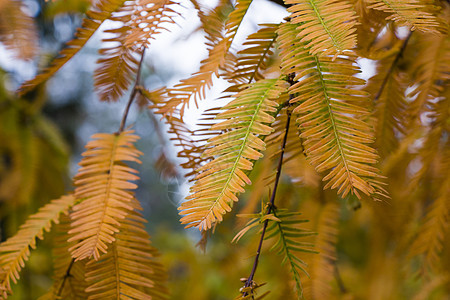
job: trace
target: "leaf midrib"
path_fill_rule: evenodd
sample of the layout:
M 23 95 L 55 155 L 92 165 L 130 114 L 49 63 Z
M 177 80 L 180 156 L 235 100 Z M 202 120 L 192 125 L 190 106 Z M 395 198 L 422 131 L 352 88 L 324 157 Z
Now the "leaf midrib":
M 261 56 L 256 66 L 255 65 L 255 69 L 251 75 L 248 83 L 250 84 L 256 76 L 256 75 L 262 64 L 269 51 L 271 48 L 277 37 L 277 35 L 276 33 L 273 39 L 272 39 L 267 47 Z
M 266 88 L 263 95 L 261 95 L 261 99 L 256 108 L 245 135 L 243 138 L 243 142 L 239 150 L 239 152 L 231 170 L 227 179 L 220 193 L 209 209 L 205 216 L 201 219 L 200 224 L 202 224 L 206 218 L 210 215 L 213 209 L 217 204 L 219 199 L 221 199 L 225 192 L 229 188 L 228 186 L 233 176 L 241 157 L 247 143 L 249 134 L 251 133 L 251 129 L 255 121 L 255 119 L 258 114 L 262 104 L 266 98 L 266 96 L 268 93 L 277 82 L 275 79 L 274 83 L 269 86 L 271 87 Z
M 344 165 L 352 192 L 354 194 L 354 187 L 351 175 L 351 172 L 347 164 L 347 160 L 342 147 L 340 137 L 337 128 L 334 115 L 331 109 L 331 103 L 328 96 L 327 91 L 326 85 L 323 77 L 319 59 L 318 59 L 317 55 L 313 55 L 317 66 L 317 69 L 323 91 L 328 113 L 330 117 L 328 118 L 331 122 L 332 127 L 335 138 L 339 151 L 341 159 Z
M 301 283 L 299 279 L 300 275 L 296 268 L 295 264 L 290 256 L 294 254 L 291 254 L 286 241 L 286 238 L 283 231 L 281 224 L 283 222 L 277 222 L 277 226 L 279 230 L 280 238 L 282 240 L 283 248 L 285 254 L 289 261 L 291 268 L 291 269 L 294 274 L 294 279 L 295 281 L 300 295 L 302 294 Z M 307 276 L 309 277 L 308 273 Z
M 342 51 L 342 48 L 340 47 L 332 34 L 332 32 L 330 32 L 327 25 L 321 16 L 318 8 L 312 0 L 309 0 L 309 2 L 313 9 L 316 15 L 322 26 L 332 41 L 337 50 L 340 52 Z
M 382 0 L 388 8 L 392 9 L 395 13 L 401 17 L 412 27 L 416 26 L 416 22 L 412 19 L 408 17 L 408 14 L 405 14 L 400 11 L 395 5 L 396 4 L 392 4 L 388 1 L 384 0 Z
M 117 148 L 118 142 L 119 137 L 120 139 L 120 133 L 119 135 L 115 135 L 115 139 L 111 151 L 111 157 L 110 161 L 109 168 L 108 167 L 109 172 L 107 180 L 106 192 L 103 210 L 100 225 L 95 236 L 95 241 L 96 241 L 94 249 L 91 249 L 90 257 L 94 254 L 96 249 L 98 249 L 99 239 L 99 235 L 105 222 L 104 221 L 106 213 L 106 211 L 108 207 L 109 197 L 111 189 L 112 175 L 112 171 L 114 164 L 114 159 Z
M 120 299 L 121 292 L 120 291 L 120 272 L 118 254 L 117 243 L 117 239 L 114 243 L 113 241 L 112 249 L 114 257 L 114 266 L 116 274 L 116 299 Z

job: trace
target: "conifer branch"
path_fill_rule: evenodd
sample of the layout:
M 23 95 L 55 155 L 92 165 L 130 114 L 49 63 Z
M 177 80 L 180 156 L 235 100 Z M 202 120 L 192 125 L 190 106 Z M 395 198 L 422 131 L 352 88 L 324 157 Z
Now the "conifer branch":
M 141 74 L 141 70 L 145 54 L 145 48 L 143 48 L 142 51 L 142 55 L 139 63 L 135 82 L 126 107 L 121 121 L 119 129 L 117 133 L 120 134 L 124 129 L 125 128 L 126 122 L 131 105 L 134 100 L 139 89 Z
M 280 158 L 278 163 L 274 185 L 273 190 L 269 204 L 267 210 L 266 215 L 270 214 L 275 207 L 275 198 L 278 185 L 281 174 L 282 163 L 288 135 L 290 125 L 291 115 L 292 113 L 288 105 L 287 112 L 287 118 L 285 134 L 283 140 L 281 149 Z M 251 273 L 246 282 L 244 288 L 252 287 L 253 280 L 258 264 L 264 238 L 266 230 L 268 225 L 269 219 L 266 219 L 264 222 L 260 239 L 254 262 Z M 244 292 L 243 297 L 247 296 L 249 292 Z M 293 98 L 292 94 L 290 97 Z
M 67 278 L 71 276 L 70 272 L 71 272 L 72 267 L 75 262 L 75 260 L 76 259 L 72 258 L 68 267 L 65 274 L 63 279 L 61 285 L 58 290 L 57 295 L 58 298 L 61 297 Z

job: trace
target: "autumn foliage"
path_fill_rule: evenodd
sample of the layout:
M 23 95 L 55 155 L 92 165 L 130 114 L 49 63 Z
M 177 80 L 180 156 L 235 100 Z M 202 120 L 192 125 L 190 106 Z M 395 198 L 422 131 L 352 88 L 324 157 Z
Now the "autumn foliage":
M 287 17 L 278 23 L 262 24 L 240 44 L 235 40 L 244 22 L 261 0 L 218 1 L 208 5 L 204 1 L 138 0 L 134 1 L 102 0 L 91 3 L 75 36 L 49 65 L 30 80 L 22 83 L 13 100 L 2 90 L 0 101 L 0 155 L 10 157 L 0 162 L 0 202 L 27 203 L 40 188 L 36 183 L 28 193 L 24 193 L 31 176 L 39 177 L 41 171 L 28 168 L 28 158 L 43 149 L 48 140 L 39 133 L 50 126 L 37 107 L 19 97 L 29 97 L 80 51 L 105 22 L 114 21 L 106 28 L 92 84 L 101 102 L 124 101 L 124 116 L 109 133 L 95 133 L 87 144 L 73 182 L 74 190 L 50 199 L 0 246 L 0 299 L 11 295 L 34 248 L 52 232 L 53 284 L 41 299 L 254 299 L 445 299 L 450 296 L 450 175 L 450 115 L 450 39 L 449 34 L 450 2 L 442 0 L 298 0 L 270 1 L 286 10 Z M 191 189 L 178 208 L 181 223 L 201 237 L 198 245 L 207 253 L 199 254 L 186 246 L 177 252 L 171 248 L 179 232 L 157 237 L 159 250 L 152 245 L 142 212 L 143 201 L 136 198 L 140 170 L 149 167 L 140 163 L 145 150 L 135 148 L 140 137 L 126 124 L 130 106 L 137 105 L 166 124 L 158 129 L 168 136 L 178 152 L 179 166 L 162 154 L 155 165 L 168 177 L 184 172 Z M 186 8 L 196 11 L 208 56 L 201 61 L 197 72 L 173 85 L 151 89 L 142 83 L 147 49 L 173 24 L 183 25 Z M 19 59 L 29 59 L 38 55 L 37 36 L 32 19 L 21 11 L 21 0 L 0 0 L 0 41 Z M 216 107 L 203 111 L 196 128 L 184 123 L 188 108 L 198 107 L 219 77 L 228 83 Z M 214 255 L 219 244 L 222 259 L 200 268 L 197 255 Z M 220 292 L 208 291 L 211 270 L 222 275 Z M 361 64 L 372 70 L 370 76 L 361 76 Z M 24 111 L 33 122 L 21 122 Z

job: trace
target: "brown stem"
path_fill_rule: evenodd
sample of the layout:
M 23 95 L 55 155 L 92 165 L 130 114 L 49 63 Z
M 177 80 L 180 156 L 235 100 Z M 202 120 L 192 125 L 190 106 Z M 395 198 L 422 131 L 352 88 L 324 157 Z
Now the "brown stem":
M 408 35 L 404 41 L 402 46 L 400 50 L 397 54 L 389 69 L 384 78 L 379 90 L 378 91 L 374 98 L 374 103 L 378 100 L 382 93 L 387 83 L 389 78 L 392 74 L 394 69 L 403 55 L 404 50 L 405 50 L 409 40 L 412 34 L 411 30 Z
M 75 260 L 73 257 L 66 271 L 66 273 L 63 278 L 63 280 L 59 289 L 58 288 L 57 297 L 60 298 L 67 278 L 71 276 L 70 273 L 72 267 L 75 261 Z
M 286 4 L 285 5 L 284 0 L 268 0 L 271 2 L 275 3 L 279 5 L 287 8 L 288 7 L 290 6 Z
M 340 275 L 340 273 L 337 266 L 336 262 L 334 262 L 334 276 L 335 278 L 339 288 L 342 294 L 346 294 L 347 292 L 347 290 L 344 284 Z
M 283 162 L 283 158 L 287 140 L 291 117 L 291 111 L 289 107 L 287 109 L 287 118 L 285 134 L 283 139 L 280 157 L 278 164 L 273 190 L 269 204 L 267 210 L 266 215 L 270 214 L 275 207 L 274 202 L 275 204 L 275 198 L 278 185 L 281 173 L 282 164 Z M 265 234 L 268 224 L 268 218 L 264 222 L 262 231 L 258 247 L 253 265 L 252 270 L 245 284 L 245 287 L 252 287 L 253 280 L 258 264 L 264 238 Z M 249 294 L 246 292 L 244 292 L 243 296 L 247 296 Z
M 126 124 L 126 120 L 132 103 L 138 91 L 138 87 L 140 83 L 141 71 L 142 66 L 145 53 L 145 48 L 143 48 L 142 51 L 142 55 L 139 63 L 135 82 L 126 107 L 121 121 L 119 129 L 117 133 L 121 133 L 124 129 Z
M 157 119 L 153 113 L 149 110 L 147 110 L 147 114 L 152 123 L 154 129 L 155 129 L 159 142 L 159 144 L 163 146 L 164 148 L 166 145 L 166 141 L 164 137 L 161 129 L 159 124 L 160 124 L 159 120 Z

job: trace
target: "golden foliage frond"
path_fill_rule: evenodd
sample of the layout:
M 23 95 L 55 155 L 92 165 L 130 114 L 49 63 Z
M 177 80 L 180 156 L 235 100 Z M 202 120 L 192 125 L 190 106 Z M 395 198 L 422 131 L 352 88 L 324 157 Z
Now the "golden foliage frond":
M 75 38 L 67 43 L 65 48 L 60 52 L 57 58 L 53 60 L 50 66 L 46 68 L 39 74 L 35 78 L 25 82 L 20 88 L 20 93 L 23 94 L 29 92 L 38 85 L 46 81 L 77 53 L 79 52 L 98 29 L 103 22 L 111 17 L 112 13 L 119 9 L 125 0 L 102 0 L 96 1 L 96 5 L 93 7 L 86 13 L 87 17 L 83 19 L 81 26 L 77 31 L 75 35 Z
M 267 234 L 264 239 L 274 239 L 274 243 L 271 250 L 277 252 L 277 254 L 283 256 L 283 264 L 287 262 L 291 273 L 295 282 L 296 290 L 299 299 L 302 299 L 302 289 L 300 273 L 302 272 L 308 274 L 304 267 L 307 264 L 297 256 L 299 252 L 316 253 L 313 249 L 313 245 L 302 241 L 305 237 L 316 235 L 313 232 L 300 228 L 301 224 L 309 221 L 300 218 L 301 213 L 288 211 L 283 209 L 275 209 L 272 215 L 280 221 L 269 222 L 266 233 Z
M 215 108 L 206 109 L 201 115 L 197 124 L 198 128 L 192 131 L 192 138 L 195 139 L 194 146 L 188 149 L 181 151 L 178 156 L 188 159 L 187 163 L 182 163 L 181 166 L 186 169 L 191 171 L 185 175 L 189 181 L 194 181 L 196 176 L 198 172 L 199 167 L 203 165 L 212 160 L 212 158 L 202 155 L 208 147 L 208 139 L 221 134 L 221 130 L 212 130 L 211 126 L 216 123 L 217 115 L 222 111 L 221 107 L 213 107 Z
M 230 13 L 229 18 L 226 23 L 225 26 L 226 33 L 226 37 L 229 41 L 230 45 L 231 44 L 245 15 L 249 8 L 253 0 L 238 0 L 235 6 L 235 9 Z
M 97 93 L 101 101 L 117 101 L 126 91 L 129 87 L 134 76 L 137 72 L 139 64 L 139 58 L 142 54 L 142 49 L 134 46 L 128 47 L 124 44 L 128 33 L 122 31 L 122 27 L 116 30 L 108 30 L 105 32 L 117 34 L 115 37 L 104 41 L 105 42 L 120 42 L 116 45 L 112 46 L 108 46 L 99 50 L 99 53 L 103 56 L 96 62 L 99 64 L 94 74 L 94 85 Z
M 226 111 L 219 114 L 217 118 L 226 120 L 212 126 L 211 130 L 223 130 L 224 132 L 208 141 L 207 149 L 202 156 L 215 158 L 198 169 L 200 173 L 196 178 L 195 184 L 191 189 L 191 193 L 180 207 L 180 214 L 185 216 L 181 219 L 182 224 L 187 224 L 187 227 L 197 227 L 201 230 L 208 230 L 216 223 L 222 221 L 222 215 L 230 211 L 234 201 L 238 200 L 236 194 L 244 191 L 244 186 L 251 183 L 245 172 L 253 168 L 252 160 L 257 160 L 262 157 L 262 152 L 265 148 L 265 144 L 260 138 L 272 132 L 272 128 L 266 124 L 273 123 L 274 117 L 270 114 L 277 111 L 278 102 L 273 101 L 286 90 L 286 82 L 276 79 L 260 80 L 250 85 L 244 90 L 236 95 L 234 100 L 222 108 Z
M 423 255 L 424 259 L 423 264 L 423 271 L 427 272 L 434 271 L 438 272 L 442 267 L 440 261 L 441 253 L 444 246 L 444 241 L 450 232 L 449 227 L 450 229 L 450 177 L 447 176 L 442 182 L 440 186 L 438 196 L 431 205 L 429 210 L 424 219 L 424 224 L 420 227 L 420 231 L 410 248 L 410 254 L 415 255 Z M 447 161 L 445 170 L 448 171 L 449 161 L 449 156 L 445 158 Z M 447 151 L 447 156 L 450 151 Z
M 175 109 L 172 115 L 164 114 L 163 117 L 168 127 L 168 132 L 170 136 L 170 140 L 174 141 L 174 146 L 181 148 L 176 155 L 184 161 L 180 163 L 181 167 L 189 171 L 185 176 L 190 177 L 196 173 L 195 171 L 203 160 L 200 156 L 202 152 L 202 147 L 199 146 L 197 142 L 192 139 L 194 133 L 181 118 L 178 109 Z M 145 99 L 152 103 L 149 105 L 149 109 L 155 108 L 164 103 L 163 95 L 165 89 L 161 89 L 153 91 L 149 91 L 144 89 L 140 89 L 139 92 Z
M 140 163 L 139 157 L 142 153 L 132 144 L 140 138 L 132 133 L 135 131 L 125 131 L 117 134 L 95 134 L 91 137 L 91 141 L 85 146 L 86 150 L 83 154 L 83 158 L 79 164 L 81 167 L 74 179 L 75 188 L 75 197 L 81 202 L 74 206 L 70 215 L 72 220 L 72 228 L 68 234 L 74 234 L 68 241 L 76 241 L 76 245 L 70 248 L 73 257 L 77 260 L 94 257 L 95 260 L 99 259 L 101 251 L 105 253 L 109 244 L 115 240 L 114 235 L 119 229 L 121 222 L 134 207 L 132 200 L 134 196 L 133 190 L 138 186 L 130 181 L 138 180 L 137 171 L 125 164 L 126 161 Z
M 157 113 L 162 114 L 172 114 L 180 108 L 179 113 L 181 118 L 192 97 L 196 105 L 198 105 L 198 100 L 205 98 L 206 90 L 212 86 L 213 80 L 213 75 L 219 76 L 219 68 L 225 65 L 228 48 L 227 41 L 223 39 L 214 44 L 209 44 L 208 57 L 201 61 L 201 65 L 199 71 L 195 73 L 189 78 L 183 79 L 173 87 L 167 89 L 167 96 L 170 100 L 159 106 Z
M 94 84 L 101 101 L 117 101 L 126 91 L 129 87 L 133 78 L 138 71 L 139 59 L 142 55 L 143 47 L 148 47 L 154 36 L 163 31 L 166 25 L 175 23 L 174 18 L 179 14 L 174 10 L 174 6 L 178 4 L 169 0 L 141 0 L 137 1 L 127 1 L 117 12 L 113 13 L 110 20 L 120 22 L 121 25 L 114 29 L 107 30 L 104 32 L 113 36 L 104 39 L 105 46 L 99 50 L 101 57 L 98 61 L 98 66 L 94 74 Z
M 369 57 L 373 46 L 379 42 L 380 38 L 380 32 L 382 32 L 386 26 L 387 21 L 385 19 L 387 14 L 382 11 L 377 10 L 369 9 L 366 0 L 354 0 L 353 6 L 355 10 L 358 17 L 356 26 L 357 44 L 355 51 L 361 56 L 365 57 Z M 393 32 L 390 30 L 392 26 L 389 26 L 387 34 Z M 382 35 L 381 39 L 385 39 L 387 35 Z
M 374 104 L 375 106 L 374 114 L 376 122 L 375 127 L 375 136 L 377 149 L 381 157 L 385 158 L 395 150 L 398 145 L 398 141 L 399 134 L 405 134 L 404 123 L 405 111 L 407 104 L 405 97 L 405 91 L 407 87 L 407 81 L 404 74 L 400 72 L 395 71 L 391 74 L 379 73 L 383 76 L 388 76 L 385 80 L 383 90 Z M 379 69 L 381 70 L 385 64 L 380 64 Z M 373 79 L 372 80 L 381 83 L 381 80 Z
M 143 46 L 148 46 L 151 40 L 156 38 L 154 37 L 165 30 L 168 30 L 164 27 L 168 24 L 175 24 L 175 17 L 180 16 L 176 9 L 179 4 L 176 2 L 171 0 L 137 0 L 131 8 L 132 14 L 127 25 L 129 28 L 129 32 L 126 38 L 125 45 L 134 45 L 140 48 Z
M 305 153 L 318 172 L 327 172 L 323 180 L 328 182 L 323 188 L 338 188 L 338 194 L 344 197 L 350 193 L 360 197 L 358 190 L 367 195 L 373 196 L 385 193 L 378 179 L 381 177 L 377 168 L 373 166 L 377 161 L 378 156 L 373 148 L 367 145 L 374 142 L 373 131 L 364 120 L 369 113 L 366 108 L 368 101 L 366 92 L 348 86 L 362 85 L 365 81 L 354 76 L 360 70 L 355 66 L 353 57 L 336 57 L 310 55 L 308 48 L 304 47 L 297 36 L 296 25 L 286 23 L 281 26 L 278 33 L 282 60 L 282 71 L 286 74 L 295 73 L 295 84 L 291 86 L 290 92 L 295 98 L 290 102 L 298 104 L 294 111 L 298 116 L 300 136 L 304 141 Z
M 36 53 L 37 49 L 37 34 L 33 19 L 22 10 L 22 2 L 17 0 L 5 0 L 0 7 L 0 42 L 4 43 L 5 47 L 14 51 L 14 54 L 21 59 L 32 59 Z
M 173 112 L 177 107 L 181 105 L 180 114 L 181 118 L 183 116 L 185 108 L 188 107 L 189 101 L 193 96 L 195 104 L 198 105 L 198 100 L 205 98 L 206 90 L 212 86 L 213 80 L 213 75 L 219 76 L 219 69 L 224 66 L 227 60 L 226 58 L 229 47 L 226 39 L 222 39 L 215 44 L 210 44 L 208 56 L 206 59 L 201 61 L 201 65 L 199 71 L 195 73 L 189 78 L 182 80 L 172 88 L 168 89 L 168 96 L 171 100 L 159 109 L 159 113 L 165 113 L 173 114 Z
M 224 25 L 228 17 L 230 12 L 234 9 L 234 7 L 230 0 L 220 0 L 214 8 L 210 9 L 205 9 L 202 4 L 195 0 L 190 0 L 196 10 L 201 23 L 200 29 L 204 31 L 207 39 L 211 42 L 216 42 L 223 38 Z
M 323 208 L 318 218 L 317 232 L 318 234 L 315 240 L 315 248 L 319 253 L 313 257 L 312 262 L 310 266 L 312 299 L 329 299 L 331 296 L 331 283 L 334 278 L 334 271 L 336 259 L 336 248 L 338 231 L 339 215 L 339 206 L 334 202 L 328 202 Z
M 194 132 L 185 124 L 181 118 L 174 115 L 170 116 L 166 116 L 166 122 L 169 127 L 168 133 L 174 135 L 169 139 L 175 141 L 174 145 L 181 148 L 177 155 L 180 158 L 184 161 L 179 165 L 183 168 L 189 171 L 185 176 L 189 178 L 196 174 L 196 170 L 201 164 L 205 160 L 201 156 L 202 151 L 203 147 L 199 146 L 197 142 L 192 139 Z
M 260 24 L 261 28 L 255 33 L 248 36 L 247 41 L 243 44 L 246 48 L 238 52 L 236 62 L 233 66 L 231 75 L 228 81 L 235 83 L 235 85 L 231 91 L 239 91 L 240 86 L 243 84 L 247 84 L 264 78 L 261 72 L 267 68 L 270 59 L 273 52 L 274 45 L 277 34 L 278 24 Z
M 425 140 L 418 154 L 421 160 L 422 166 L 414 176 L 410 184 L 411 187 L 416 187 L 428 172 L 434 160 L 440 156 L 442 150 L 446 148 L 445 141 L 445 137 L 450 131 L 450 125 L 448 121 L 450 117 L 450 102 L 448 96 L 450 94 L 450 90 L 448 87 L 446 96 L 443 92 L 443 97 L 435 103 L 430 103 L 430 112 L 429 116 L 432 120 L 430 128 L 425 136 Z
M 431 297 L 434 297 L 433 293 L 438 287 L 448 285 L 450 282 L 450 278 L 448 274 L 447 272 L 447 274 L 443 274 L 435 277 L 424 285 L 412 299 L 413 300 L 428 300 L 433 298 Z
M 408 125 L 412 128 L 413 123 L 417 123 L 419 117 L 436 98 L 441 96 L 445 86 L 449 84 L 450 78 L 450 36 L 446 34 L 437 35 L 423 34 L 416 35 L 419 51 L 417 58 L 412 63 L 412 71 L 415 76 L 414 80 L 416 84 L 407 96 L 415 100 L 410 102 L 408 109 Z
M 427 32 L 438 33 L 437 27 L 439 27 L 439 23 L 435 16 L 430 12 L 432 8 L 432 1 L 426 0 L 367 0 L 370 8 L 386 12 L 391 14 L 387 18 L 387 20 L 392 20 L 397 23 L 398 26 L 407 26 L 411 28 L 411 30 L 416 30 Z
M 355 47 L 356 43 L 355 27 L 356 23 L 356 15 L 351 5 L 345 0 L 288 0 L 284 2 L 291 6 L 287 9 L 291 14 L 291 24 L 297 24 L 297 32 L 300 42 L 306 44 L 309 52 L 313 55 L 331 55 L 338 54 Z
M 282 255 L 283 259 L 282 264 L 288 263 L 291 274 L 292 273 L 299 299 L 302 299 L 302 288 L 300 274 L 302 272 L 308 274 L 304 267 L 306 264 L 303 260 L 297 257 L 298 252 L 318 253 L 312 249 L 314 245 L 301 241 L 308 237 L 316 234 L 313 232 L 300 228 L 301 224 L 309 221 L 300 218 L 301 213 L 295 212 L 290 212 L 285 209 L 273 209 L 273 213 L 269 214 L 262 212 L 257 214 L 237 215 L 241 217 L 251 218 L 244 227 L 244 228 L 237 233 L 231 242 L 237 242 L 249 231 L 257 227 L 261 227 L 264 222 L 268 220 L 268 225 L 265 233 L 264 240 L 272 240 L 273 244 L 269 251 L 276 251 L 278 255 Z
M 107 253 L 101 255 L 99 259 L 89 261 L 86 265 L 86 275 L 88 299 L 168 299 L 168 291 L 166 285 L 167 275 L 162 264 L 157 261 L 158 251 L 150 244 L 150 238 L 144 227 L 145 220 L 139 212 L 132 210 L 121 222 L 120 232 L 117 232 L 114 236 L 115 240 L 109 248 Z M 136 199 L 132 199 L 133 205 L 137 209 L 141 209 Z
M 53 284 L 48 293 L 38 299 L 41 300 L 57 300 L 61 299 L 66 300 L 77 300 L 86 299 L 87 295 L 85 291 L 87 284 L 85 280 L 85 270 L 86 260 L 80 261 L 74 261 L 70 254 L 69 249 L 71 247 L 76 243 L 66 241 L 72 236 L 67 233 L 70 229 L 70 217 L 66 215 L 61 215 L 60 224 L 58 224 L 55 229 L 56 235 L 54 236 L 52 253 L 54 273 L 53 278 Z
M 170 100 L 159 107 L 158 113 L 167 114 L 172 114 L 179 106 L 180 117 L 183 116 L 185 108 L 188 107 L 190 99 L 193 98 L 196 105 L 198 105 L 198 100 L 205 98 L 206 89 L 211 88 L 213 81 L 213 76 L 219 76 L 219 70 L 225 66 L 231 54 L 229 50 L 241 22 L 252 1 L 250 0 L 240 0 L 236 5 L 235 9 L 230 15 L 225 25 L 225 32 L 221 38 L 217 38 L 217 36 L 207 37 L 208 57 L 201 61 L 201 65 L 199 71 L 195 73 L 189 78 L 183 79 L 173 87 L 167 90 L 167 96 Z
M 30 255 L 30 249 L 36 249 L 36 239 L 43 239 L 43 235 L 45 231 L 49 232 L 53 223 L 59 223 L 59 218 L 61 213 L 68 213 L 69 208 L 74 204 L 75 197 L 71 195 L 67 195 L 57 199 L 53 200 L 48 204 L 39 209 L 37 213 L 30 216 L 27 221 L 23 224 L 15 235 L 4 242 L 0 244 L 0 290 L 1 292 L 0 297 L 7 298 L 7 294 L 11 292 L 11 279 L 15 284 L 19 278 L 19 273 L 24 266 Z

